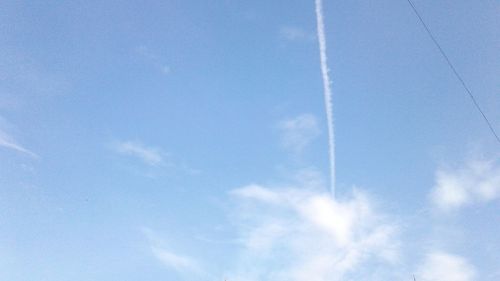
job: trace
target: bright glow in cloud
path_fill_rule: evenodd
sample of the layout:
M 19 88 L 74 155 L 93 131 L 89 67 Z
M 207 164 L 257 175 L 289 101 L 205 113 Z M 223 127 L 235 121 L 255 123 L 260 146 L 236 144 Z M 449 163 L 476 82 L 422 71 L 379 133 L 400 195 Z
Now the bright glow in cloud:
M 327 281 L 344 280 L 355 275 L 360 280 L 370 280 L 370 265 L 381 264 L 392 266 L 399 254 L 398 226 L 388 221 L 385 216 L 374 208 L 373 203 L 363 192 L 355 190 L 350 198 L 343 200 L 334 200 L 329 193 L 318 191 L 306 185 L 301 188 L 289 188 L 281 189 L 256 185 L 250 185 L 231 191 L 238 201 L 239 208 L 237 215 L 242 247 L 240 269 L 230 273 L 230 280 L 251 280 L 296 281 L 310 280 Z M 356 271 L 362 267 L 367 276 L 361 276 Z
M 152 147 L 148 147 L 138 142 L 130 141 L 124 141 L 122 142 L 117 142 L 113 144 L 113 149 L 117 152 L 121 154 L 135 157 L 139 159 L 145 163 L 152 166 L 156 166 L 160 165 L 164 163 L 163 153 L 159 149 Z
M 280 130 L 283 132 L 283 138 L 282 142 L 285 147 L 295 153 L 301 153 L 307 145 L 319 135 L 320 131 L 315 116 L 310 114 L 303 114 L 294 118 L 288 119 L 280 122 L 279 125 Z
M 330 173 L 332 193 L 335 195 L 335 142 L 334 128 L 333 107 L 331 85 L 331 81 L 329 75 L 329 70 L 327 62 L 326 45 L 326 38 L 325 33 L 323 13 L 322 0 L 315 0 L 316 10 L 317 30 L 320 58 L 320 62 L 324 91 L 324 98 L 326 111 L 328 130 L 329 155 L 330 165 Z
M 441 169 L 437 171 L 436 178 L 436 183 L 431 193 L 430 197 L 434 205 L 440 209 L 446 211 L 454 210 L 469 204 L 486 202 L 500 198 L 500 160 L 493 161 L 477 160 L 468 162 L 465 166 L 455 170 L 449 170 Z
M 423 263 L 419 269 L 419 278 L 416 280 L 431 281 L 440 281 L 444 280 L 449 281 L 469 281 L 476 280 L 476 273 L 474 268 L 467 260 L 462 257 L 438 251 L 439 252 L 433 252 L 427 255 Z

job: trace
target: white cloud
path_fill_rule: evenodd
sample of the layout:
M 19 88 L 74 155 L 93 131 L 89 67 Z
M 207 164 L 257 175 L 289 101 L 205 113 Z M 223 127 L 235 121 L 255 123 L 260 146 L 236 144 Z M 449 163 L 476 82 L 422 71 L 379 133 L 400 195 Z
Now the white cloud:
M 469 161 L 465 166 L 455 170 L 447 169 L 441 169 L 436 172 L 436 182 L 434 187 L 431 192 L 430 197 L 433 204 L 443 211 L 451 211 L 470 204 L 486 202 L 500 198 L 500 161 L 496 160 L 476 160 L 474 161 Z
M 139 159 L 145 163 L 152 166 L 156 166 L 160 165 L 164 163 L 164 154 L 160 149 L 146 146 L 139 142 L 129 141 L 122 141 L 113 143 L 113 149 L 117 152 L 121 154 L 131 156 Z
M 436 251 L 427 255 L 423 263 L 418 270 L 419 280 L 426 281 L 440 281 L 444 280 L 449 281 L 469 281 L 476 280 L 476 274 L 475 269 L 465 258 L 455 255 L 449 254 L 444 252 Z
M 355 190 L 349 198 L 338 200 L 333 199 L 329 193 L 320 191 L 307 185 L 300 188 L 279 188 L 267 187 L 254 184 L 234 190 L 230 193 L 237 199 L 239 209 L 236 213 L 241 244 L 240 263 L 233 272 L 229 273 L 230 279 L 235 281 L 248 280 L 298 281 L 309 280 L 323 281 L 348 280 L 355 275 L 358 280 L 370 280 L 370 268 L 375 270 L 376 265 L 384 264 L 390 266 L 395 263 L 399 253 L 398 226 L 388 221 L 384 215 L 376 210 L 368 196 L 362 192 Z M 362 268 L 366 275 L 361 277 L 357 271 Z
M 315 116 L 311 114 L 301 114 L 299 116 L 281 121 L 278 125 L 279 129 L 283 132 L 282 140 L 284 147 L 290 150 L 295 153 L 299 153 L 303 151 L 305 147 L 311 143 L 320 133 L 320 131 L 317 120 Z

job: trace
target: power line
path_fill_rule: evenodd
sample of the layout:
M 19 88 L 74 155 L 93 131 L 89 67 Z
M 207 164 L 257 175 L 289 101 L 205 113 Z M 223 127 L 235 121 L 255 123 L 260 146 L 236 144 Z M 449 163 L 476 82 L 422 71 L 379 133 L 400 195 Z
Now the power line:
M 479 105 L 476 99 L 469 88 L 448 57 L 444 51 L 423 19 L 414 5 L 411 0 L 407 0 L 407 1 L 423 26 L 431 39 L 438 49 L 441 54 L 444 58 L 448 65 L 452 70 L 456 77 L 460 82 L 464 89 L 465 89 L 476 108 L 480 113 L 485 121 L 491 132 L 500 144 L 500 139 L 499 135 L 495 131 L 495 130 L 485 114 Z

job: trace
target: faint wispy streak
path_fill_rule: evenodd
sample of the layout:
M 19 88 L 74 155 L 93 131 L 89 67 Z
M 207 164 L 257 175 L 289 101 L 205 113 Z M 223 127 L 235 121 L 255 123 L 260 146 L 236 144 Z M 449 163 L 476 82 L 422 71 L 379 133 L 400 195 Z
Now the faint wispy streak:
M 30 156 L 34 158 L 39 158 L 39 156 L 31 151 L 25 148 L 19 144 L 14 141 L 10 136 L 0 130 L 0 147 L 3 147 L 14 150 L 18 152 L 23 153 Z

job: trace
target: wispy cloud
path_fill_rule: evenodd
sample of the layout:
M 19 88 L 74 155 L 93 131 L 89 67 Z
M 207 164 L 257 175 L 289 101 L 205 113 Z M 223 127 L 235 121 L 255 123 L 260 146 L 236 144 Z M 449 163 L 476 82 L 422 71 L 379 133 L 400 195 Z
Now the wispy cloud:
M 193 271 L 197 271 L 199 270 L 196 262 L 192 258 L 174 253 L 165 249 L 153 246 L 152 248 L 152 252 L 157 259 L 162 262 L 162 264 L 177 271 L 183 272 L 188 271 L 188 272 Z
M 281 188 L 263 186 L 254 184 L 233 190 L 232 193 L 239 202 L 238 221 L 242 247 L 240 255 L 241 263 L 238 267 L 243 269 L 230 273 L 230 280 L 250 280 L 297 281 L 312 279 L 322 281 L 349 280 L 355 276 L 359 280 L 370 280 L 370 274 L 374 272 L 376 265 L 382 264 L 389 265 L 395 263 L 399 254 L 398 225 L 387 220 L 385 215 L 375 208 L 372 200 L 363 192 L 355 190 L 350 197 L 340 200 L 332 199 L 329 193 L 320 191 L 308 186 Z M 362 268 L 365 275 L 361 276 L 356 271 Z
M 433 204 L 441 210 L 446 211 L 456 210 L 467 205 L 491 201 L 500 198 L 500 159 L 494 160 L 477 160 L 469 161 L 462 167 L 455 169 L 446 169 L 442 168 L 437 171 L 436 176 L 436 183 L 430 194 L 430 198 Z
M 113 150 L 120 154 L 137 158 L 146 164 L 153 166 L 157 166 L 161 165 L 165 163 L 164 158 L 164 154 L 161 149 L 154 147 L 147 146 L 139 142 L 135 141 L 119 141 L 112 144 Z
M 418 269 L 419 280 L 432 281 L 440 281 L 444 280 L 449 281 L 468 281 L 477 280 L 475 268 L 463 257 L 439 251 L 435 251 L 427 255 L 423 263 Z
M 37 158 L 38 158 L 38 155 L 27 149 L 21 145 L 9 134 L 1 127 L 5 127 L 7 123 L 1 116 L 0 118 L 0 147 L 5 147 L 3 148 L 11 149 L 18 152 L 23 153 L 32 157 Z
M 280 37 L 290 41 L 311 41 L 315 39 L 315 37 L 314 33 L 306 31 L 305 29 L 299 27 L 293 26 L 281 26 L 279 30 Z
M 194 258 L 174 252 L 168 248 L 164 240 L 160 238 L 158 234 L 151 229 L 146 227 L 142 227 L 141 231 L 145 235 L 149 242 L 152 255 L 160 262 L 165 266 L 180 273 L 200 274 L 202 272 L 201 268 L 198 263 Z
M 148 47 L 143 45 L 135 48 L 135 52 L 141 57 L 153 66 L 163 74 L 166 75 L 171 73 L 171 67 L 165 63 L 164 64 L 164 59 L 158 54 Z
M 301 153 L 320 133 L 320 131 L 317 120 L 315 116 L 311 114 L 302 114 L 296 117 L 280 121 L 278 124 L 278 128 L 282 131 L 282 142 L 285 148 L 290 150 L 295 153 Z
M 56 72 L 51 69 L 40 64 L 29 56 L 17 50 L 0 45 L 0 107 L 7 108 L 15 108 L 24 105 L 33 104 L 41 98 L 46 98 L 58 96 L 67 93 L 71 88 L 71 84 L 66 75 L 60 72 Z

